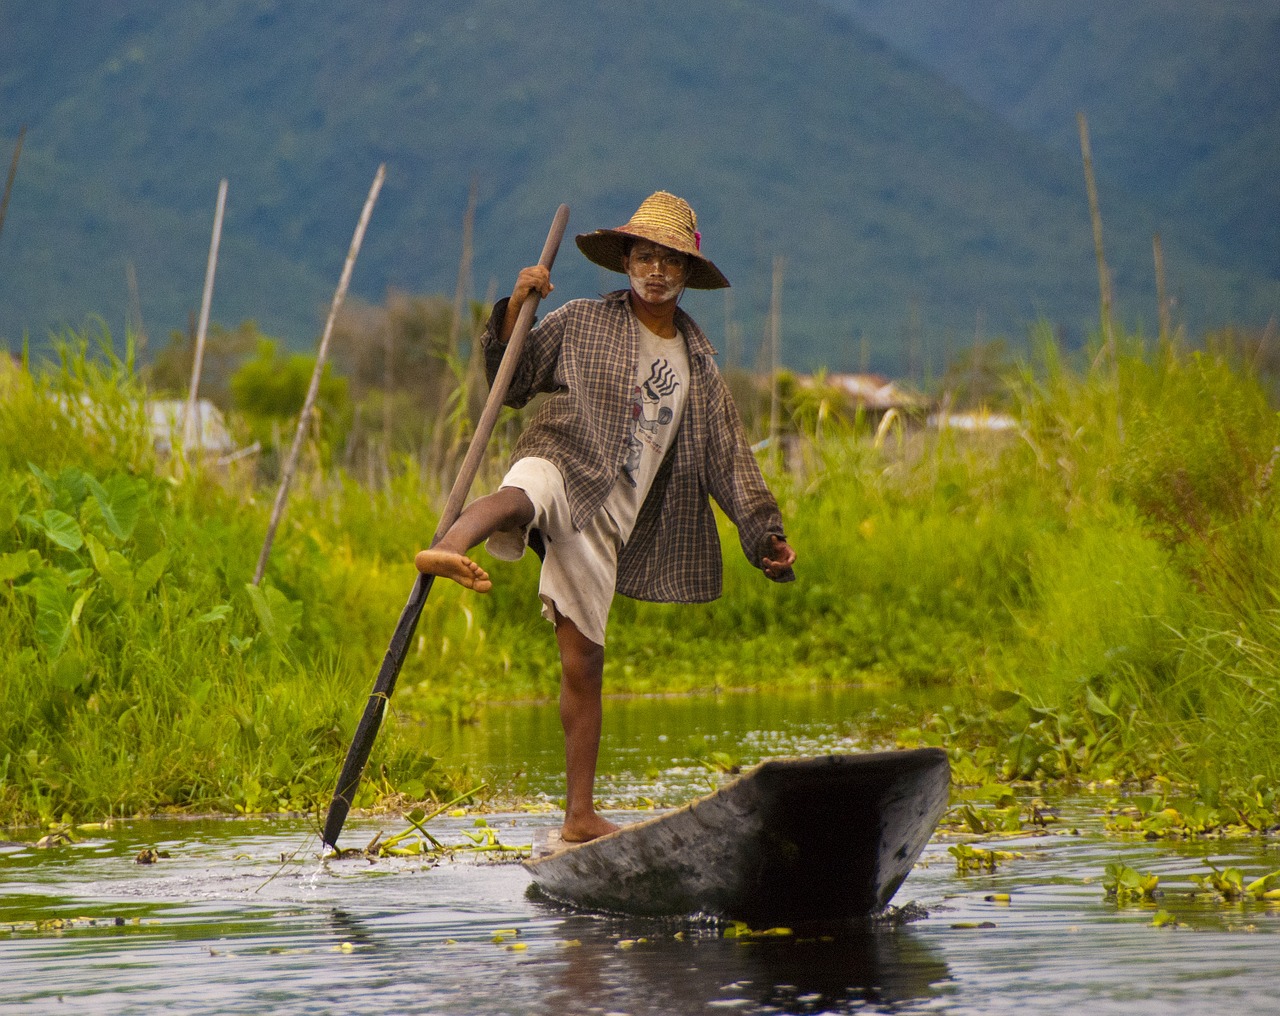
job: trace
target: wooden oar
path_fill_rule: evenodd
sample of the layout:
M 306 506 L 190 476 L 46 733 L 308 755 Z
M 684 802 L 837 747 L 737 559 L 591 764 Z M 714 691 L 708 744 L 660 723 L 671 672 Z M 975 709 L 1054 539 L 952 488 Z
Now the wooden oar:
M 322 835 L 323 842 L 334 848 L 354 798 L 384 713 L 410 645 L 422 609 L 433 583 L 433 576 L 419 574 L 403 609 L 347 755 L 332 798 Z M 444 536 L 460 514 L 502 406 L 540 299 L 534 291 L 521 306 L 517 320 L 473 437 L 431 542 L 433 546 Z M 569 208 L 562 204 L 557 211 L 538 263 L 549 270 L 553 264 L 568 221 Z

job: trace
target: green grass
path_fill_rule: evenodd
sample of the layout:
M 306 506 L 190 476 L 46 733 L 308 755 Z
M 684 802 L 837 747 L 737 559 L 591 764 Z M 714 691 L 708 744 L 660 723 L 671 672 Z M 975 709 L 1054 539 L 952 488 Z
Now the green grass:
M 949 704 L 899 734 L 903 741 L 948 744 L 960 779 L 1174 779 L 1213 804 L 1261 793 L 1280 779 L 1275 731 L 1280 723 L 1280 552 L 1273 473 L 1278 420 L 1256 378 L 1223 355 L 1142 349 L 1135 340 L 1111 364 L 1073 367 L 1050 344 L 1011 381 L 1023 433 L 980 436 L 919 430 L 875 444 L 858 425 L 828 425 L 821 443 L 801 435 L 796 458 L 771 479 L 799 555 L 796 584 L 774 586 L 748 565 L 724 522 L 725 596 L 699 607 L 615 602 L 606 665 L 606 692 L 673 692 L 726 687 L 792 688 L 847 683 L 930 691 Z M 129 355 L 112 355 L 109 340 L 67 335 L 54 368 L 0 373 L 0 599 L 0 822 L 14 823 L 182 809 L 254 812 L 322 808 L 414 575 L 409 555 L 430 538 L 441 484 L 405 460 L 374 490 L 337 471 L 312 470 L 297 480 L 262 589 L 248 588 L 274 491 L 245 472 L 155 460 Z M 466 778 L 414 747 L 414 721 L 429 713 L 474 720 L 488 702 L 555 696 L 559 671 L 550 627 L 537 615 L 537 560 L 494 565 L 495 592 L 480 598 L 443 583 L 428 601 L 357 805 L 395 793 L 417 799 L 451 794 Z
M 309 531 L 304 492 L 262 591 L 246 587 L 264 530 L 268 499 L 222 475 L 156 463 L 127 360 L 89 356 L 83 341 L 64 346 L 62 369 L 37 378 L 20 371 L 5 377 L 0 417 L 0 555 L 0 647 L 0 820 L 23 821 L 145 812 L 166 808 L 254 811 L 315 808 L 327 798 L 360 701 L 350 671 L 368 663 L 366 650 L 349 660 L 340 648 L 374 626 L 368 610 L 390 610 L 390 587 L 377 568 L 353 568 L 349 553 L 327 554 L 327 533 Z M 391 729 L 372 770 L 419 798 L 447 784 L 448 774 L 432 772 L 434 760 L 406 748 Z M 363 800 L 369 802 L 380 781 L 375 778 Z

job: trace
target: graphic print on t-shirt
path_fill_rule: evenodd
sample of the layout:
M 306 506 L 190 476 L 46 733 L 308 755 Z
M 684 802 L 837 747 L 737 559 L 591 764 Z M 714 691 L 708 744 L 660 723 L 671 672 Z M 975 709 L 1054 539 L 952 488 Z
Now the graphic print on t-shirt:
M 672 397 L 680 385 L 680 380 L 668 360 L 663 356 L 652 361 L 648 377 L 643 383 L 632 387 L 631 430 L 628 455 L 624 467 L 624 473 L 635 487 L 635 481 L 630 476 L 638 470 L 645 448 L 659 455 L 667 443 L 662 440 L 659 429 L 670 425 L 673 418 Z

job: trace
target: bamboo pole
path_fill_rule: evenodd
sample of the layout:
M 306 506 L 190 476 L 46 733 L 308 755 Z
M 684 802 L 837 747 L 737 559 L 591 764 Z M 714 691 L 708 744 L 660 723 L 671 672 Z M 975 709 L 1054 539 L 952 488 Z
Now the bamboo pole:
M 462 244 L 455 290 L 448 342 L 448 351 L 450 356 L 456 355 L 460 339 L 462 318 L 464 314 L 467 290 L 470 286 L 471 267 L 473 256 L 473 242 L 474 224 L 478 193 L 477 181 L 473 175 L 470 183 L 467 206 L 464 214 Z
M 205 279 L 200 316 L 197 330 L 192 373 L 184 424 L 183 451 L 199 448 L 202 429 L 199 417 L 198 392 L 215 275 L 228 185 L 227 178 L 220 180 Z
M 1172 333 L 1172 326 L 1170 308 L 1167 295 L 1164 261 L 1161 236 L 1156 232 L 1153 236 L 1153 257 L 1156 280 L 1158 313 L 1159 340 L 1162 346 L 1170 342 Z
M 908 308 L 907 334 L 908 352 L 908 379 L 913 384 L 918 384 L 923 388 L 927 383 L 927 367 L 923 352 L 921 314 L 919 303 L 912 299 Z
M 15 179 L 26 131 L 25 124 L 20 130 L 12 158 L 2 198 L 0 202 L 0 232 L 2 232 L 13 184 Z
M 726 355 L 725 366 L 727 370 L 737 368 L 740 355 L 735 338 L 734 305 L 733 292 L 731 288 L 724 288 L 724 309 L 725 351 Z
M 136 339 L 136 351 L 140 360 L 146 349 L 148 340 L 143 319 L 136 268 L 134 263 L 131 259 L 126 262 L 126 280 L 129 292 L 129 318 L 126 322 L 126 334 L 132 329 Z
M 385 319 L 384 364 L 382 418 L 382 430 L 384 458 L 389 459 L 392 442 L 392 396 L 394 381 L 394 337 L 395 329 L 389 314 Z
M 464 214 L 462 243 L 445 357 L 440 365 L 442 379 L 447 382 L 459 349 L 462 319 L 465 312 L 467 293 L 470 287 L 474 223 L 478 189 L 474 175 L 470 183 L 467 206 Z M 434 469 L 442 474 L 447 471 L 447 461 L 456 446 L 455 435 L 446 434 L 450 415 L 450 400 L 442 394 L 432 427 L 431 444 L 431 458 Z
M 329 344 L 335 321 L 346 294 L 355 263 L 373 208 L 385 179 L 386 168 L 385 163 L 379 166 L 359 219 L 332 303 L 319 346 L 316 363 L 300 415 L 294 439 L 282 473 L 281 483 L 276 496 L 265 539 L 252 581 L 255 586 L 259 584 L 264 573 L 274 536 L 284 509 L 293 475 L 297 465 L 311 415 L 318 393 Z
M 779 383 L 781 359 L 781 302 L 784 267 L 784 259 L 780 256 L 775 256 L 773 262 L 772 287 L 770 309 L 770 418 L 769 435 L 771 454 L 776 465 L 779 460 L 780 417 L 781 413 Z
M 468 414 L 473 430 L 483 411 L 486 398 L 486 384 L 484 355 L 481 340 L 485 319 L 482 318 L 481 323 L 472 329 L 467 369 L 465 379 Z M 497 278 L 491 277 L 481 307 L 488 309 L 492 308 L 497 300 Z
M 1101 326 L 1103 339 L 1103 354 L 1109 359 L 1114 357 L 1114 340 L 1112 310 L 1112 289 L 1104 251 L 1102 221 L 1093 166 L 1087 121 L 1084 111 L 1078 111 L 1077 116 L 1083 165 L 1092 226 L 1099 281 Z

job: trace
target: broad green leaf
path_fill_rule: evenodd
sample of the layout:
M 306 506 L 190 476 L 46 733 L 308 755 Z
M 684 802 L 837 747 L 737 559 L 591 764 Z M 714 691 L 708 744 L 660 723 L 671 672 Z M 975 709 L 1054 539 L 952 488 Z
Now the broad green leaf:
M 291 755 L 284 748 L 280 748 L 274 755 L 270 771 L 272 776 L 281 781 L 286 781 L 295 773 L 296 767 Z
M 85 541 L 94 567 L 100 575 L 105 575 L 110 568 L 109 553 L 100 541 L 91 533 L 85 533 Z
M 84 682 L 87 670 L 85 662 L 79 652 L 73 650 L 66 653 L 52 665 L 50 674 L 52 682 L 58 687 L 71 691 L 78 689 Z
M 1086 688 L 1086 702 L 1090 710 L 1096 714 L 1119 719 L 1117 715 L 1111 707 L 1092 691 L 1092 689 Z
M 56 492 L 57 504 L 69 512 L 77 511 L 88 495 L 88 482 L 92 477 L 82 469 L 75 466 L 69 466 L 61 470 L 56 480 L 57 491 Z
M 83 591 L 76 599 L 72 608 L 69 619 L 70 626 L 73 628 L 77 626 L 85 605 L 88 600 L 94 591 L 96 587 L 92 586 Z
M 52 477 L 33 463 L 28 462 L 28 468 L 50 495 L 52 497 L 56 497 L 57 491 L 57 487 L 55 482 Z
M 193 703 L 198 707 L 204 704 L 212 687 L 211 683 L 207 677 L 194 677 L 188 687 L 187 692 Z
M 132 598 L 135 586 L 135 579 L 133 567 L 125 556 L 117 551 L 109 551 L 107 555 L 107 567 L 101 573 L 117 596 L 123 600 L 128 600 Z
M 104 522 L 113 535 L 122 541 L 129 537 L 137 523 L 146 489 L 146 481 L 118 473 L 109 477 L 104 485 L 91 477 L 87 478 L 87 484 L 95 499 Z
M 288 600 L 283 593 L 271 586 L 258 587 L 250 583 L 245 587 L 263 632 L 279 648 L 283 650 L 292 631 L 300 623 L 302 615 L 302 603 Z
M 7 497 L 0 501 L 0 533 L 11 531 L 19 518 L 20 511 L 17 502 Z
M 1280 887 L 1280 871 L 1274 871 L 1255 880 L 1245 887 L 1246 891 L 1256 896 L 1260 896 L 1264 893 Z
M 108 530 L 119 540 L 125 540 L 125 534 L 112 506 L 110 498 L 103 486 L 94 477 L 88 477 L 88 487 L 95 499 L 101 517 Z
M 32 463 L 28 463 L 29 469 L 37 478 L 48 494 L 55 507 L 70 512 L 76 512 L 88 493 L 87 481 L 91 478 L 80 467 L 70 466 L 63 469 L 55 479 Z
M 0 555 L 0 581 L 13 581 L 37 569 L 41 562 L 40 554 L 32 549 L 16 551 L 8 554 Z
M 79 525 L 72 517 L 57 509 L 47 509 L 41 516 L 42 529 L 46 537 L 52 542 L 70 551 L 79 550 L 84 544 L 84 539 Z
M 74 606 L 74 599 L 69 591 L 62 584 L 60 576 L 48 575 L 32 584 L 31 592 L 36 602 L 36 640 L 50 660 L 55 660 L 64 651 L 71 632 L 71 613 Z
M 219 604 L 204 614 L 197 618 L 197 623 L 212 623 L 224 621 L 230 616 L 232 609 L 230 605 L 226 604 Z
M 135 592 L 140 593 L 145 593 L 156 583 L 163 573 L 169 559 L 169 553 L 167 549 L 163 549 L 148 559 L 135 572 Z

